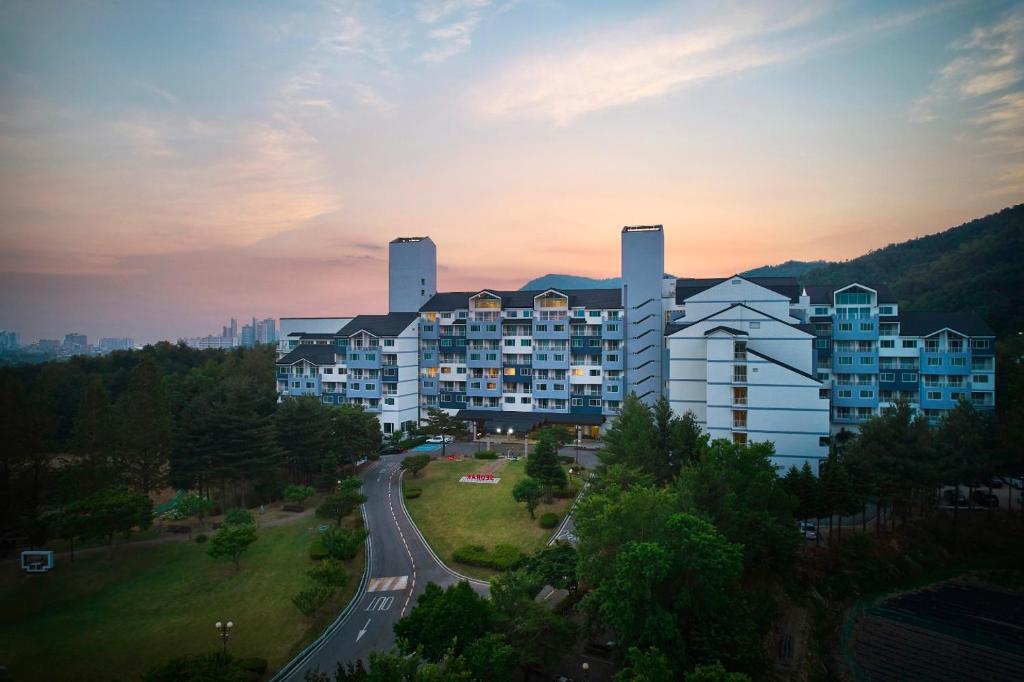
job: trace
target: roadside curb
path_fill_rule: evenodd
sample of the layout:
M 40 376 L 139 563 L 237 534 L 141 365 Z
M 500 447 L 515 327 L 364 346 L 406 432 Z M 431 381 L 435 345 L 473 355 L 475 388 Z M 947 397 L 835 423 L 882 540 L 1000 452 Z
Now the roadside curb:
M 365 542 L 366 558 L 359 586 L 350 601 L 334 621 L 312 642 L 274 674 L 267 682 L 282 682 L 295 672 L 323 647 L 331 636 L 344 625 L 355 610 L 356 606 L 367 593 L 366 589 L 368 585 L 370 569 L 373 554 L 371 537 L 368 532 Z M 363 520 L 364 528 L 367 527 L 365 504 L 360 506 L 360 510 Z
M 489 587 L 489 582 L 473 578 L 458 572 L 447 565 L 436 553 L 426 540 L 413 518 L 407 509 L 404 499 L 404 469 L 399 473 L 399 497 L 402 510 L 417 536 L 430 555 L 440 567 L 454 577 L 460 580 L 464 580 L 477 585 Z

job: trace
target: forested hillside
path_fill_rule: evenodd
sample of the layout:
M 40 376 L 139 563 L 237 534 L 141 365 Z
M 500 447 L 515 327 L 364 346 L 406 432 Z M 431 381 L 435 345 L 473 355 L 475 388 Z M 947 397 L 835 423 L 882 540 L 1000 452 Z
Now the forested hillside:
M 1000 337 L 1024 329 L 1024 307 L 1021 293 L 1024 288 L 1024 203 L 942 232 L 885 247 L 848 261 L 830 264 L 807 273 L 800 280 L 807 283 L 843 283 L 853 281 L 888 284 L 905 310 L 974 311 L 981 313 Z

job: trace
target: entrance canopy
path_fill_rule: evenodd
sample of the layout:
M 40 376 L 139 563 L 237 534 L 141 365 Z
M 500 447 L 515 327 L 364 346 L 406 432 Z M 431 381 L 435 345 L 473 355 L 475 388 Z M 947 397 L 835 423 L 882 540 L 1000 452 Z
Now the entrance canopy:
M 460 409 L 455 416 L 459 419 L 468 421 L 483 422 L 484 429 L 489 432 L 506 431 L 510 427 L 517 433 L 523 434 L 545 425 L 600 426 L 605 420 L 604 415 L 594 414 L 581 414 L 550 412 L 522 412 L 487 410 Z

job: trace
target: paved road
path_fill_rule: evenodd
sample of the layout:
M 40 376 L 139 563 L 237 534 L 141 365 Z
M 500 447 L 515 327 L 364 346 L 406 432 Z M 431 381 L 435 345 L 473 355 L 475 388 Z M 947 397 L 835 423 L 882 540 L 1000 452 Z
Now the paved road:
M 369 580 L 366 590 L 355 597 L 357 605 L 342 624 L 284 679 L 290 682 L 302 682 L 306 670 L 318 668 L 322 671 L 333 672 L 336 661 L 367 660 L 370 651 L 389 649 L 394 643 L 393 624 L 408 612 L 429 581 L 444 586 L 457 583 L 460 578 L 439 562 L 429 549 L 410 520 L 402 502 L 399 464 L 406 454 L 383 457 L 369 466 L 360 474 L 364 482 L 363 491 L 368 498 L 363 510 L 370 539 Z M 486 583 L 473 583 L 474 588 L 484 595 L 487 591 Z

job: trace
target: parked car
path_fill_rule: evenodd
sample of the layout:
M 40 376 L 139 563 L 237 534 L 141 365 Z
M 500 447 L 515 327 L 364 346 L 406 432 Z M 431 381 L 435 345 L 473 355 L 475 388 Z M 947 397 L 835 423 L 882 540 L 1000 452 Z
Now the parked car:
M 983 490 L 975 490 L 972 496 L 972 499 L 975 505 L 990 507 L 999 507 L 999 501 L 998 497 Z
M 450 435 L 435 435 L 427 439 L 426 443 L 436 444 L 440 444 L 444 443 L 449 444 L 454 442 L 454 437 Z
M 1013 488 L 1022 489 L 1022 479 L 1018 477 L 1004 476 L 999 476 L 1002 480 Z
M 1002 479 L 996 476 L 994 476 L 987 481 L 988 486 L 995 489 L 999 489 L 1003 487 L 1004 483 Z
M 957 493 L 957 491 L 951 489 L 943 490 L 943 504 L 947 506 L 953 506 L 964 507 L 969 505 L 965 494 L 962 492 Z M 954 498 L 956 502 L 954 505 Z
M 398 446 L 392 445 L 388 445 L 380 447 L 379 454 L 384 455 L 401 454 L 404 450 Z
M 799 524 L 799 529 L 801 534 L 804 538 L 812 540 L 817 539 L 818 533 L 816 523 L 812 521 L 801 521 Z

